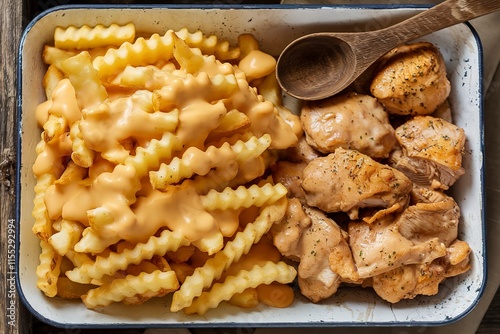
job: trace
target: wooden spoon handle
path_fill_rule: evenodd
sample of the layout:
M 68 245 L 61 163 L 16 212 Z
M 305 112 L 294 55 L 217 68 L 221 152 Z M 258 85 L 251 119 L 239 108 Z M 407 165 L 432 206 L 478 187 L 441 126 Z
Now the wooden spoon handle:
M 457 24 L 500 10 L 500 0 L 447 0 L 404 21 L 387 28 L 378 31 L 378 33 L 391 30 L 391 34 L 394 38 L 393 42 L 397 45 L 429 34 L 453 25 Z M 376 33 L 372 36 L 376 40 Z M 384 41 L 385 44 L 390 41 Z

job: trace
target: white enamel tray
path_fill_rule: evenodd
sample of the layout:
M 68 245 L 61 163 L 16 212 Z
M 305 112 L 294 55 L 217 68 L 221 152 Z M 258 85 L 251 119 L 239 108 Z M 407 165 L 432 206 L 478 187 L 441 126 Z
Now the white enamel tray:
M 89 310 L 80 302 L 46 298 L 36 287 L 35 269 L 38 263 L 39 241 L 31 232 L 34 177 L 30 171 L 35 158 L 35 146 L 40 139 L 34 112 L 36 105 L 45 99 L 41 83 L 45 68 L 40 57 L 44 43 L 50 43 L 56 26 L 105 24 L 134 22 L 139 31 L 158 32 L 186 27 L 192 30 L 200 29 L 207 34 L 214 34 L 234 42 L 239 34 L 252 32 L 260 42 L 263 50 L 276 56 L 292 40 L 307 33 L 322 31 L 365 31 L 383 27 L 417 13 L 423 8 L 375 6 L 370 7 L 282 6 L 199 7 L 185 6 L 121 6 L 74 7 L 58 7 L 40 15 L 27 27 L 21 40 L 19 62 L 19 75 L 18 220 L 18 286 L 23 302 L 35 316 L 48 323 L 64 327 L 143 327 L 304 326 L 429 326 L 453 322 L 465 316 L 477 303 L 482 293 L 486 275 L 483 176 L 484 157 L 481 90 L 481 50 L 479 40 L 468 24 L 460 24 L 422 39 L 437 44 L 444 56 L 452 85 L 451 102 L 454 113 L 454 122 L 465 129 L 467 137 L 464 165 L 467 172 L 452 189 L 452 194 L 460 206 L 462 214 L 459 237 L 469 243 L 472 248 L 472 269 L 466 274 L 447 280 L 441 285 L 439 294 L 431 297 L 420 297 L 392 305 L 381 300 L 369 289 L 343 288 L 334 296 L 316 305 L 299 296 L 291 308 L 278 309 L 263 306 L 253 309 L 242 309 L 225 304 L 203 316 L 186 316 L 181 312 L 173 314 L 168 311 L 169 302 L 162 299 L 152 300 L 141 306 L 112 305 L 98 312 Z

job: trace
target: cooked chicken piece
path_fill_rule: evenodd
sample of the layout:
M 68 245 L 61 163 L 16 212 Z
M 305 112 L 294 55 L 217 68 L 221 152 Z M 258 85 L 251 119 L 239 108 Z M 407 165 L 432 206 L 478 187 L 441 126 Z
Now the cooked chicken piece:
M 289 204 L 285 218 L 279 223 L 275 224 L 271 230 L 274 244 L 284 256 L 299 262 L 298 271 L 298 282 L 302 294 L 313 302 L 317 302 L 334 294 L 344 278 L 347 281 L 357 280 L 357 274 L 347 241 L 347 234 L 333 220 L 328 218 L 324 213 L 316 209 L 304 206 L 296 199 L 290 199 Z M 342 263 L 335 262 L 342 261 Z
M 300 244 L 303 231 L 311 226 L 311 220 L 304 211 L 299 200 L 295 198 L 290 198 L 288 202 L 287 210 L 284 218 L 280 222 L 273 225 L 271 229 L 271 234 L 273 238 L 273 242 L 283 256 L 291 259 L 296 262 L 300 261 L 301 254 L 300 251 Z
M 450 83 L 446 76 L 446 66 L 440 51 L 430 43 L 423 42 L 401 46 L 392 50 L 380 60 L 381 66 L 376 72 L 370 87 L 371 92 L 385 108 L 390 113 L 404 115 L 428 115 L 434 112 L 447 98 L 450 92 Z
M 465 171 L 462 165 L 462 155 L 464 150 L 465 140 L 464 130 L 440 118 L 436 118 L 431 116 L 417 116 L 396 128 L 396 136 L 401 147 L 401 151 L 395 150 L 390 158 L 389 164 L 393 167 L 403 172 L 414 182 L 418 184 L 431 187 L 435 189 L 448 189 Z
M 472 251 L 470 247 L 467 242 L 460 240 L 456 239 L 447 249 L 447 255 L 443 260 L 446 264 L 450 264 L 446 268 L 445 277 L 453 277 L 461 274 L 467 272 L 470 268 L 470 255 Z
M 298 198 L 301 202 L 305 202 L 305 193 L 302 187 L 303 175 L 303 171 L 307 164 L 305 163 L 298 163 L 286 161 L 278 161 L 271 167 L 273 180 L 276 183 L 280 183 L 284 185 L 288 190 L 287 197 L 292 198 Z
M 389 215 L 371 224 L 359 221 L 350 222 L 348 226 L 349 242 L 360 279 L 379 275 L 404 265 L 428 263 L 435 259 L 446 255 L 446 246 L 436 237 L 420 242 L 409 240 L 402 235 L 399 230 L 399 226 L 395 221 L 396 215 Z
M 402 266 L 372 278 L 371 283 L 376 293 L 385 300 L 392 303 L 396 303 L 403 299 L 412 299 L 418 295 L 434 295 L 438 293 L 439 284 L 446 278 L 459 275 L 469 270 L 470 266 L 469 255 L 471 250 L 467 243 L 463 241 L 457 240 L 447 249 L 447 254 L 443 257 L 436 259 L 430 263 L 409 265 Z
M 402 173 L 391 167 L 377 162 L 369 157 L 354 150 L 347 150 L 339 148 L 332 154 L 312 160 L 303 171 L 303 178 L 302 187 L 305 191 L 307 204 L 321 209 L 326 212 L 346 212 L 351 219 L 359 219 L 359 208 L 377 208 L 386 209 L 391 212 L 403 209 L 407 203 L 412 186 L 412 182 Z
M 302 136 L 299 140 L 298 144 L 292 147 L 285 150 L 285 160 L 293 162 L 304 163 L 308 163 L 313 159 L 322 156 L 320 152 L 316 150 L 308 144 L 305 136 Z
M 419 242 L 431 239 L 437 236 L 441 242 L 448 246 L 457 238 L 458 232 L 458 226 L 460 214 L 460 210 L 458 205 L 453 198 L 439 191 L 435 191 L 427 188 L 415 187 L 412 192 L 412 197 L 417 201 L 415 204 L 408 206 L 398 219 L 399 231 L 404 237 L 414 242 Z
M 325 154 L 333 152 L 336 148 L 355 149 L 373 158 L 386 158 L 396 143 L 393 126 L 389 123 L 388 115 L 381 105 L 371 96 L 352 93 L 338 95 L 328 99 L 306 103 L 302 109 L 300 118 L 306 135 L 307 143 L 317 150 Z

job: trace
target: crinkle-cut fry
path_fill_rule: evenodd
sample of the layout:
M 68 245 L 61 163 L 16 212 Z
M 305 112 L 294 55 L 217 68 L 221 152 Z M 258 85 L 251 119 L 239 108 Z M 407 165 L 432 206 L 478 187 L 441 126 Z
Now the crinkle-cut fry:
M 45 90 L 45 94 L 47 99 L 50 99 L 55 88 L 62 79 L 64 79 L 64 74 L 54 65 L 50 65 L 47 70 L 43 78 L 43 86 Z
M 67 120 L 63 117 L 51 114 L 50 114 L 46 122 L 44 123 L 43 128 L 42 137 L 45 142 L 50 143 L 57 139 L 65 132 L 68 125 Z
M 216 147 L 218 147 L 222 146 L 226 142 L 230 144 L 230 145 L 234 145 L 236 142 L 241 141 L 245 142 L 249 140 L 253 137 L 256 137 L 253 133 L 249 131 L 244 131 L 246 132 L 232 134 L 228 136 L 220 138 L 217 140 L 210 143 L 212 145 Z
M 168 111 L 175 107 L 181 106 L 187 98 L 192 99 L 198 98 L 210 102 L 216 101 L 221 99 L 228 98 L 234 94 L 238 89 L 236 78 L 233 74 L 217 74 L 213 76 L 209 76 L 206 72 L 202 72 L 195 75 L 190 74 L 183 78 L 175 78 L 165 85 L 160 89 L 153 92 L 153 104 L 154 110 L 164 111 Z
M 303 131 L 299 116 L 294 114 L 291 110 L 287 108 L 283 105 L 282 96 L 282 91 L 276 78 L 275 71 L 266 77 L 261 84 L 257 86 L 258 93 L 267 101 L 270 101 L 275 107 L 278 111 L 279 115 L 290 127 L 298 138 L 302 137 Z
M 138 178 L 140 178 L 147 175 L 150 170 L 155 170 L 159 168 L 161 162 L 169 159 L 173 156 L 173 152 L 181 149 L 181 143 L 173 133 L 165 132 L 160 140 L 154 139 L 150 141 L 147 147 L 140 147 L 136 148 L 135 156 L 129 156 L 125 161 L 125 165 L 133 166 L 136 170 Z
M 257 178 L 261 177 L 266 172 L 266 167 L 265 150 L 264 154 L 253 159 L 238 162 L 238 174 L 231 180 L 230 180 L 226 186 L 227 187 L 235 188 L 241 185 L 252 181 Z
M 73 249 L 74 245 L 79 241 L 82 233 L 84 229 L 84 227 L 80 222 L 63 219 L 62 218 L 60 226 L 61 226 L 60 230 L 52 235 L 48 240 L 48 241 L 57 253 L 62 256 L 66 255 L 69 250 Z
M 109 49 L 104 56 L 96 57 L 93 62 L 94 67 L 99 71 L 100 78 L 105 81 L 124 69 L 127 65 L 134 66 L 142 66 L 154 64 L 162 60 L 169 60 L 173 57 L 174 39 L 173 40 L 174 33 L 171 29 L 162 36 L 155 34 L 146 39 L 141 37 L 137 38 L 133 43 L 125 42 L 117 49 Z
M 158 189 L 164 189 L 170 185 L 177 183 L 184 179 L 189 178 L 194 175 L 205 175 L 213 168 L 217 168 L 222 167 L 233 161 L 245 161 L 261 155 L 269 146 L 271 142 L 270 136 L 266 134 L 260 138 L 254 137 L 245 142 L 239 141 L 232 145 L 226 143 L 219 147 L 211 146 L 204 151 L 195 147 L 191 147 L 187 149 L 181 158 L 176 157 L 168 164 L 162 163 L 158 171 L 153 171 L 149 173 L 150 178 L 154 187 Z
M 195 179 L 188 179 L 183 182 L 184 185 L 189 186 L 195 189 L 198 194 L 206 194 L 209 190 L 214 189 L 221 190 L 228 186 L 229 182 L 238 174 L 238 162 L 232 162 L 223 167 L 212 170 L 207 174 L 203 176 L 201 174 L 193 178 Z
M 35 149 L 37 155 L 34 164 L 32 168 L 34 175 L 38 178 L 45 174 L 53 174 L 56 178 L 60 176 L 66 167 L 66 162 L 67 158 L 71 153 L 71 142 L 69 133 L 65 132 L 58 139 L 50 143 L 46 143 L 42 138 L 36 146 Z
M 172 81 L 182 79 L 186 77 L 186 72 L 175 70 L 165 70 L 153 65 L 149 65 L 147 66 L 142 66 L 138 67 L 128 66 L 113 79 L 109 84 L 123 87 L 138 89 L 145 89 L 150 91 L 154 91 L 160 89 L 165 86 L 170 85 Z
M 70 26 L 66 28 L 58 27 L 55 29 L 54 36 L 54 46 L 61 49 L 90 49 L 105 46 L 119 46 L 125 42 L 133 42 L 136 33 L 134 23 L 129 23 L 125 25 L 111 24 L 110 26 L 106 27 L 101 24 L 99 24 L 93 27 L 86 25 L 80 27 Z
M 99 104 L 103 102 L 107 99 L 108 95 L 104 85 L 100 82 L 98 73 L 92 64 L 92 59 L 88 51 L 84 51 L 61 62 L 61 67 L 64 73 L 66 74 L 74 88 L 79 107 L 82 109 L 91 107 Z
M 70 249 L 65 255 L 71 262 L 72 263 L 74 267 L 81 267 L 84 263 L 89 262 L 93 262 L 92 258 L 87 254 L 85 253 L 80 253 Z
M 69 161 L 66 167 L 66 168 L 61 175 L 54 183 L 54 184 L 59 185 L 65 185 L 77 182 L 82 180 L 86 177 L 87 173 L 87 168 L 82 167 L 77 165 L 72 161 Z
M 203 54 L 210 55 L 215 55 L 218 60 L 225 61 L 235 59 L 240 56 L 240 51 L 238 47 L 232 47 L 228 41 L 224 40 L 219 40 L 217 36 L 213 35 L 208 36 L 204 35 L 200 30 L 191 33 L 186 27 L 180 30 L 175 32 L 177 36 L 186 42 L 189 47 L 198 48 Z
M 190 244 L 179 232 L 174 232 L 165 230 L 157 237 L 152 235 L 146 243 L 138 243 L 131 249 L 125 249 L 120 253 L 111 252 L 107 257 L 97 256 L 95 261 L 85 263 L 66 273 L 67 277 L 76 282 L 83 283 L 90 283 L 94 278 L 99 280 L 105 275 L 113 276 L 118 270 L 125 270 L 131 264 L 137 264 L 144 260 L 150 259 L 156 255 L 161 256 L 165 255 L 168 251 L 175 251 L 180 247 Z
M 125 271 L 126 275 L 131 275 L 136 276 L 140 275 L 141 272 L 150 273 L 154 272 L 154 271 L 159 269 L 163 271 L 167 271 L 172 269 L 164 270 L 160 269 L 156 264 L 149 260 L 144 260 L 137 264 L 132 264 L 127 267 Z
M 204 288 L 208 288 L 214 280 L 219 279 L 224 271 L 233 263 L 238 261 L 241 257 L 248 252 L 253 244 L 258 242 L 269 230 L 273 224 L 284 216 L 287 205 L 287 198 L 282 198 L 277 202 L 264 208 L 254 222 L 247 224 L 244 230 L 236 234 L 233 240 L 228 241 L 222 250 L 206 261 L 204 265 L 195 269 L 193 275 L 187 277 L 179 290 L 174 293 L 171 308 L 172 313 L 178 311 L 190 305 L 195 297 L 199 296 L 202 292 Z
M 287 189 L 281 184 L 279 183 L 275 185 L 267 184 L 260 186 L 254 184 L 249 187 L 241 186 L 235 190 L 229 187 L 226 188 L 221 192 L 214 190 L 209 191 L 206 195 L 201 197 L 203 206 L 208 210 L 212 211 L 217 209 L 226 210 L 230 209 L 235 210 L 242 208 L 247 208 L 253 205 L 260 207 L 261 206 L 272 204 L 283 197 L 287 195 Z
M 173 132 L 179 125 L 179 110 L 175 109 L 168 112 L 154 111 L 152 103 L 152 92 L 141 90 L 126 96 L 108 100 L 98 106 L 84 110 L 80 126 L 82 137 L 89 148 L 101 153 L 101 157 L 116 164 L 124 164 L 126 158 L 130 156 L 131 152 L 125 148 L 134 149 L 130 140 L 137 140 L 138 146 L 145 145 L 146 140 L 159 139 L 166 132 Z M 108 124 L 111 126 L 102 126 Z
M 61 71 L 60 63 L 66 59 L 71 57 L 77 54 L 77 52 L 72 51 L 62 50 L 52 46 L 46 45 L 45 44 L 44 49 L 42 55 L 43 62 L 49 65 L 54 65 L 57 69 Z
M 178 248 L 178 249 L 174 251 L 170 251 L 166 253 L 166 258 L 173 263 L 183 263 L 188 261 L 191 256 L 195 253 L 196 249 L 193 245 L 185 245 L 187 246 L 182 246 Z
M 255 288 L 262 284 L 269 284 L 273 282 L 286 283 L 291 283 L 295 278 L 297 273 L 295 269 L 284 262 L 280 262 L 276 263 L 269 261 L 263 266 L 256 265 L 250 270 L 243 270 L 232 276 L 228 276 L 223 283 L 217 283 L 213 285 L 210 291 L 203 292 L 198 298 L 194 300 L 192 304 L 184 309 L 185 314 L 196 314 L 204 315 L 210 309 L 215 308 L 223 301 L 229 300 L 234 294 L 243 292 L 246 288 Z
M 49 115 L 49 111 L 53 103 L 54 102 L 50 99 L 51 95 L 50 95 L 47 100 L 37 105 L 34 112 L 35 118 L 36 116 L 37 125 L 39 128 L 43 128 L 43 126 L 48 119 Z M 53 90 L 49 92 L 46 90 L 47 95 L 48 94 L 52 94 Z M 59 80 L 56 84 L 56 87 L 59 82 Z M 38 150 L 36 153 L 39 154 Z M 42 139 L 43 141 L 43 137 L 42 135 Z
M 104 238 L 98 235 L 91 227 L 88 227 L 83 230 L 82 237 L 74 247 L 74 250 L 81 253 L 88 253 L 97 254 L 102 252 L 108 247 L 120 241 L 120 239 L 118 236 L 114 237 Z
M 111 211 L 107 208 L 102 206 L 87 211 L 88 224 L 92 229 L 94 231 L 98 234 L 107 226 L 113 223 L 114 219 Z
M 244 290 L 244 291 L 236 293 L 233 295 L 231 297 L 228 301 L 229 304 L 240 307 L 245 308 L 252 308 L 256 307 L 259 303 L 259 301 L 257 291 L 255 288 L 248 288 Z
M 103 56 L 104 56 L 108 50 L 112 49 L 116 49 L 118 47 L 112 46 L 101 46 L 103 47 L 99 47 L 86 50 L 89 52 L 89 53 L 93 61 L 96 57 Z
M 173 37 L 174 43 L 173 56 L 179 65 L 181 70 L 185 71 L 191 74 L 197 73 L 202 67 L 204 63 L 204 57 L 199 49 L 189 47 L 184 40 L 180 39 L 175 33 Z
M 47 111 L 49 115 L 53 115 L 63 117 L 66 121 L 69 126 L 75 122 L 81 119 L 82 115 L 80 106 L 78 104 L 77 95 L 76 97 L 75 89 L 69 79 L 64 78 L 60 81 L 54 89 L 52 93 L 51 98 L 52 103 Z
M 212 130 L 206 140 L 206 142 L 214 142 L 221 139 L 225 137 L 229 137 L 235 134 L 239 134 L 243 133 L 249 127 L 251 123 L 250 119 L 243 113 L 235 109 L 234 109 L 227 112 L 221 120 L 220 124 L 216 129 Z
M 109 305 L 114 302 L 118 302 L 122 301 L 126 298 L 141 294 L 142 295 L 149 292 L 169 291 L 167 293 L 178 289 L 179 284 L 174 271 L 169 271 L 165 272 L 158 270 L 152 273 L 142 273 L 138 276 L 127 275 L 124 279 L 115 279 L 108 284 L 104 284 L 98 288 L 89 290 L 88 293 L 82 296 L 82 300 L 88 309 L 93 309 Z
M 96 286 L 88 284 L 82 284 L 76 283 L 68 279 L 67 277 L 62 276 L 57 279 L 57 296 L 66 299 L 80 299 L 82 295 L 86 294 L 90 289 L 96 288 Z
M 87 168 L 92 166 L 93 161 L 95 156 L 95 152 L 88 147 L 83 138 L 80 128 L 80 121 L 76 121 L 71 125 L 70 130 L 70 136 L 72 144 L 72 150 L 71 157 L 72 161 L 79 166 Z
M 34 188 L 35 195 L 34 200 L 34 206 L 32 211 L 32 215 L 34 219 L 34 224 L 32 227 L 32 232 L 41 240 L 47 241 L 52 234 L 52 223 L 53 221 L 49 218 L 46 205 L 44 199 L 46 190 L 54 183 L 56 179 L 54 175 L 50 174 L 45 174 L 37 178 L 36 184 Z
M 272 136 L 271 149 L 285 149 L 297 144 L 298 138 L 291 130 L 290 126 L 280 117 L 278 111 L 272 102 L 264 100 L 262 96 L 258 95 L 256 89 L 250 86 L 243 73 L 235 73 L 239 87 L 240 92 L 245 95 L 244 99 L 238 98 L 238 93 L 229 98 L 224 100 L 224 104 L 228 110 L 236 109 L 246 114 L 251 121 L 250 131 L 258 136 L 268 133 Z
M 170 265 L 173 271 L 175 272 L 178 279 L 180 283 L 184 282 L 185 278 L 193 274 L 195 267 L 192 265 L 185 262 L 181 263 L 172 262 Z
M 139 265 L 135 266 L 129 266 L 126 272 L 135 276 L 139 276 L 142 272 L 150 274 L 158 270 L 165 272 L 173 271 L 172 270 L 164 258 L 155 256 L 152 261 L 142 261 Z M 155 297 L 162 297 L 171 292 L 173 290 L 165 289 L 161 289 L 154 291 L 147 291 L 141 294 L 137 294 L 131 297 L 127 297 L 122 300 L 122 303 L 126 305 L 138 305 L 142 304 L 148 300 Z
M 238 37 L 238 46 L 240 50 L 240 54 L 238 58 L 238 61 L 242 59 L 246 56 L 252 51 L 260 49 L 259 44 L 257 40 L 254 35 L 250 34 L 240 34 Z
M 210 256 L 216 253 L 222 249 L 224 245 L 224 237 L 220 231 L 217 230 L 205 236 L 201 239 L 193 241 L 192 244 L 201 251 L 206 253 Z
M 37 282 L 37 286 L 43 293 L 49 297 L 54 297 L 57 293 L 57 281 L 60 274 L 60 268 L 62 260 L 62 256 L 56 253 L 51 245 L 46 241 L 40 239 L 41 252 L 39 256 L 39 264 L 36 269 Z

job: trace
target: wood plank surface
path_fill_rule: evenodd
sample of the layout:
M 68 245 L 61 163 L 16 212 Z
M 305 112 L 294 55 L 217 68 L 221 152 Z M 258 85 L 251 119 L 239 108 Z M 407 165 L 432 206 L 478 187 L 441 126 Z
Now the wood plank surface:
M 1 70 L 0 89 L 0 229 L 0 304 L 3 314 L 0 318 L 0 333 L 58 333 L 59 331 L 52 327 L 34 319 L 22 304 L 14 287 L 13 283 L 17 274 L 12 266 L 14 264 L 12 246 L 15 235 L 15 154 L 16 130 L 15 125 L 16 117 L 16 67 L 19 41 L 23 26 L 36 13 L 53 5 L 70 3 L 70 1 L 36 1 L 26 2 L 24 9 L 22 1 L 0 0 L 0 28 L 1 42 L 0 47 L 1 53 L 0 66 Z M 498 291 L 478 330 L 477 334 L 494 333 L 500 333 L 500 295 Z M 198 329 L 192 331 L 197 334 L 218 333 L 252 333 L 252 330 L 247 328 L 243 331 L 239 329 Z M 77 333 L 115 333 L 113 330 L 89 330 L 69 329 L 68 332 Z M 140 333 L 144 330 L 136 329 L 130 331 L 117 329 L 116 333 L 124 333 L 131 334 Z M 265 1 L 247 1 L 251 3 L 265 3 Z M 78 3 L 88 3 L 92 1 L 81 1 Z M 118 3 L 121 1 L 108 1 L 110 3 Z M 96 3 L 102 3 L 106 1 L 94 1 Z M 199 1 L 207 4 L 211 1 Z M 176 1 L 186 3 L 190 1 Z M 159 1 L 148 1 L 151 3 Z
M 495 296 L 490 305 L 487 312 L 484 317 L 476 333 L 477 334 L 492 334 L 496 333 L 496 334 L 500 333 L 500 290 L 498 290 L 495 295 Z
M 16 82 L 16 69 L 18 42 L 22 31 L 22 24 L 23 18 L 21 1 L 11 1 L 1 0 L 0 5 L 0 33 L 1 37 L 0 84 L 0 111 L 1 115 L 0 130 L 0 198 L 0 261 L 1 265 L 0 302 L 4 314 L 0 319 L 0 332 L 5 334 L 12 333 L 31 333 L 31 316 L 21 304 L 15 286 L 16 273 L 14 265 L 15 243 L 15 213 L 14 209 L 15 197 L 14 189 L 15 183 L 15 144 L 16 92 L 15 88 Z

